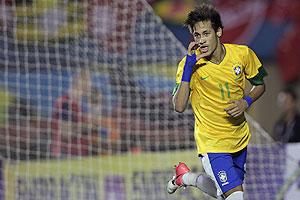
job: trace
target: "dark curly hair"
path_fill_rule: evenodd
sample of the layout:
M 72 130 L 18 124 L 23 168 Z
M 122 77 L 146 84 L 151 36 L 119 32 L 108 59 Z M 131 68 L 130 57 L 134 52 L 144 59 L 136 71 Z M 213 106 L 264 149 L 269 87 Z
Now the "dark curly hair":
M 193 32 L 193 27 L 194 29 L 195 24 L 201 21 L 211 21 L 212 26 L 215 31 L 217 31 L 219 27 L 223 29 L 223 26 L 219 12 L 217 11 L 213 5 L 209 4 L 201 4 L 201 5 L 197 7 L 189 13 L 187 18 L 184 24 L 189 28 L 190 32 Z

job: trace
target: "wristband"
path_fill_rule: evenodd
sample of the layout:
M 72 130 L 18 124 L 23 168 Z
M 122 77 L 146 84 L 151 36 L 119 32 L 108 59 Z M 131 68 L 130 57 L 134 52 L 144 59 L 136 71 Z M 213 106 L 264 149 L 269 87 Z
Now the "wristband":
M 190 57 L 190 55 L 186 55 L 186 61 L 184 67 L 182 78 L 181 82 L 182 81 L 187 82 L 190 82 L 193 70 L 193 66 L 195 65 L 197 61 L 196 56 L 196 54 L 192 54 Z
M 243 99 L 247 102 L 248 106 L 249 108 L 253 102 L 253 99 L 249 96 L 244 96 L 244 98 Z

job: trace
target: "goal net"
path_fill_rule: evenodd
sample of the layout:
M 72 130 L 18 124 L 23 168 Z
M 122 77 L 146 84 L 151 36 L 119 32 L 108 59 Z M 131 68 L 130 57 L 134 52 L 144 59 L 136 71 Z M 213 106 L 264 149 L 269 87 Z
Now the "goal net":
M 173 195 L 168 195 L 165 189 L 167 181 L 173 174 L 173 166 L 180 161 L 186 162 L 195 171 L 203 171 L 196 154 L 193 136 L 193 116 L 190 108 L 183 115 L 175 113 L 171 105 L 171 94 L 174 84 L 177 63 L 185 54 L 186 50 L 155 14 L 145 0 L 1 0 L 0 15 L 0 130 L 0 154 L 1 158 L 0 191 L 0 199 L 81 199 L 130 200 L 189 199 L 210 199 L 198 190 L 188 188 L 177 192 Z M 282 182 L 282 173 L 284 166 L 284 150 L 269 139 L 267 134 L 249 117 L 254 141 L 249 147 L 248 170 L 246 181 L 246 199 L 273 199 Z

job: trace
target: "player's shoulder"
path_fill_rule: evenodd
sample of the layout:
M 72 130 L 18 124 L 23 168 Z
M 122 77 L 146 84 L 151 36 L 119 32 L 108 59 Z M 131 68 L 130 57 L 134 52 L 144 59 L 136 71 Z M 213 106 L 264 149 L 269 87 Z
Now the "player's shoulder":
M 179 60 L 178 65 L 177 63 L 178 68 L 183 67 L 185 63 L 186 59 L 186 55 L 184 56 L 180 59 Z
M 186 59 L 187 56 L 185 54 L 181 59 L 180 58 L 178 63 L 180 64 L 181 63 L 185 63 Z
M 226 47 L 224 48 L 229 49 L 235 52 L 246 53 L 248 53 L 250 48 L 246 45 L 236 44 L 231 44 L 227 43 L 223 45 Z
M 250 47 L 246 46 L 248 45 L 232 44 L 224 44 L 224 45 L 226 49 L 226 51 L 228 51 L 232 56 L 240 59 L 244 59 L 250 56 L 250 57 L 256 54 L 254 52 Z

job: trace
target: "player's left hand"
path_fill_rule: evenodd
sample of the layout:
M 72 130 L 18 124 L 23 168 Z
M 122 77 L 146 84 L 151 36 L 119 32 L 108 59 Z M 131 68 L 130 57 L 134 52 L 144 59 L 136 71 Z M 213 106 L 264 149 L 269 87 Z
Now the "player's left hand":
M 227 111 L 225 112 L 228 114 L 233 117 L 237 117 L 243 114 L 244 111 L 248 108 L 248 104 L 247 103 L 244 99 L 239 99 L 241 100 L 230 100 L 228 103 L 231 105 L 223 110 Z

